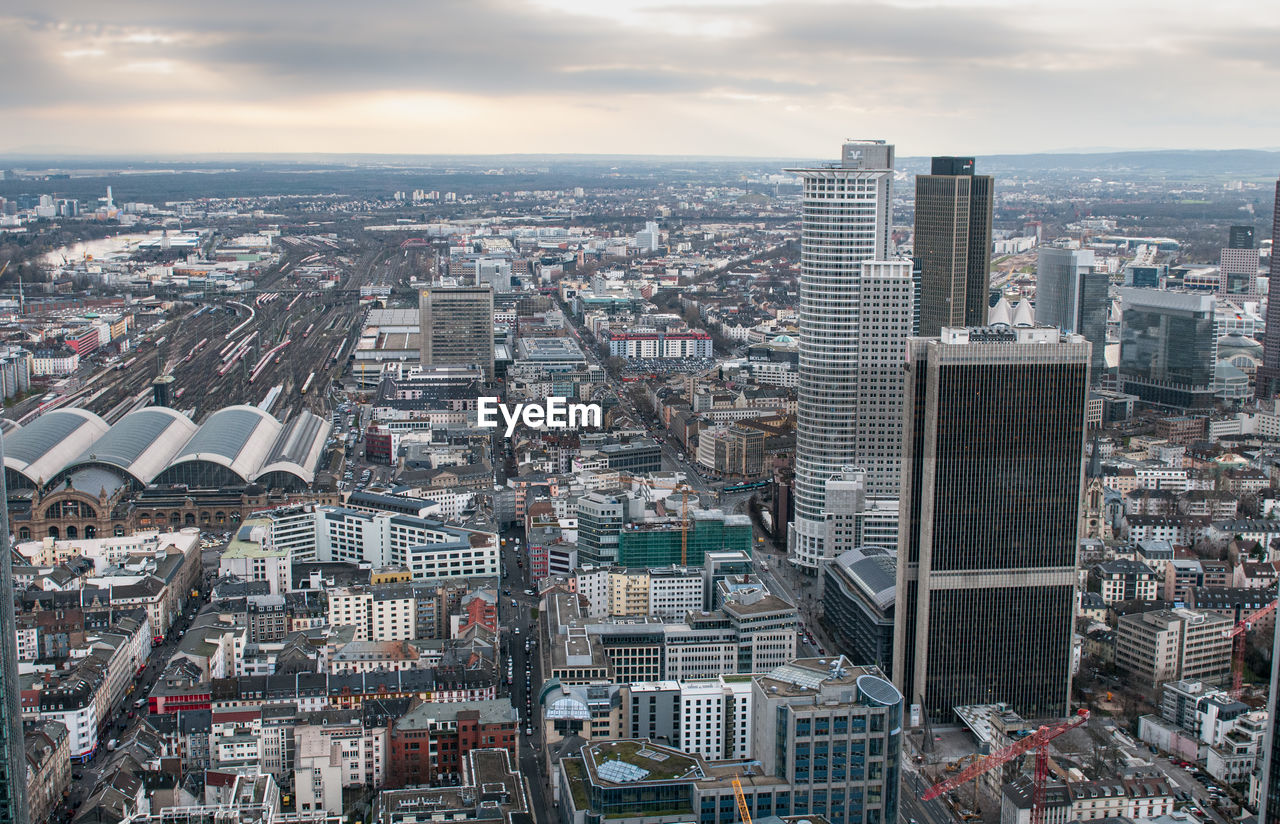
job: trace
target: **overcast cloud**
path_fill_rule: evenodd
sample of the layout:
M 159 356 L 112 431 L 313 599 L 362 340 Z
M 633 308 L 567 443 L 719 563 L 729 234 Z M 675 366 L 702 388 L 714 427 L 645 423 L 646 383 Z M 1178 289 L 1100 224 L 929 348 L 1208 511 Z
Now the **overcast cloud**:
M 165 154 L 221 152 L 566 153 L 710 154 L 785 157 L 832 157 L 844 137 L 883 137 L 898 144 L 900 154 L 1026 152 L 1082 147 L 1279 148 L 1280 19 L 1263 0 L 1215 0 L 1211 11 L 1201 2 L 1018 2 L 1014 0 L 859 2 L 715 0 L 365 0 L 220 0 L 216 3 L 7 0 L 0 12 L 0 151 Z

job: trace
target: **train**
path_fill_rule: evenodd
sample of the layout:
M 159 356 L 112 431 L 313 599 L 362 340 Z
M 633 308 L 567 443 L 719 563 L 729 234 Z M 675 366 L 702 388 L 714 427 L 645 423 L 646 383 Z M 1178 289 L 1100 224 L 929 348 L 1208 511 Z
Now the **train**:
M 306 395 L 315 377 L 315 372 L 311 372 L 306 380 L 300 390 L 300 394 L 304 396 Z

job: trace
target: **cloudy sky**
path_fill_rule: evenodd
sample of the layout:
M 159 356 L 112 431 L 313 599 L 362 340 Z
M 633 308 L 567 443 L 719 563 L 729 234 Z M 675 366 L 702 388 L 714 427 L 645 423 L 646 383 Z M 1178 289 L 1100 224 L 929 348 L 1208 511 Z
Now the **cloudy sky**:
M 840 0 L 217 0 L 6 0 L 0 9 L 0 152 L 171 154 L 223 152 L 561 153 L 685 154 L 802 157 L 834 156 L 845 137 L 878 137 L 897 142 L 899 154 L 1025 152 L 1087 148 L 1280 148 L 1280 16 L 1267 11 L 1273 0 L 1052 0 Z

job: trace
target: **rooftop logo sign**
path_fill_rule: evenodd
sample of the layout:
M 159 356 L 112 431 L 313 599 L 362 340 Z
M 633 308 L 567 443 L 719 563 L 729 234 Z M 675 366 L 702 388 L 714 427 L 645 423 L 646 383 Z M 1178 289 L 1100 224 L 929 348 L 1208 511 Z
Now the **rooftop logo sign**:
M 531 429 L 576 429 L 584 427 L 602 427 L 603 414 L 600 405 L 595 403 L 569 403 L 566 397 L 548 396 L 543 403 L 517 403 L 513 407 L 500 401 L 497 397 L 481 397 L 477 399 L 477 425 L 481 428 L 499 428 L 500 422 L 505 425 L 505 437 L 511 437 L 520 423 Z

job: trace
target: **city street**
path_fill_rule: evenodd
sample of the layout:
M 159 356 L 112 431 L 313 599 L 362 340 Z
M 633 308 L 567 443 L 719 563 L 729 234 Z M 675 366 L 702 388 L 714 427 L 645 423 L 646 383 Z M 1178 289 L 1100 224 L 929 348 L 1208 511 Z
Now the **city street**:
M 900 787 L 899 821 L 904 822 L 918 822 L 918 824 L 953 824 L 953 819 L 943 800 L 939 798 L 928 802 L 922 801 L 921 797 L 931 784 L 921 776 L 916 765 L 910 761 L 908 751 L 904 748 Z
M 523 567 L 518 562 L 526 550 L 521 529 L 509 528 L 501 534 L 508 544 L 502 548 L 502 562 L 508 575 L 501 580 L 498 614 L 503 653 L 498 664 L 499 673 L 505 684 L 507 659 L 512 662 L 512 683 L 507 689 L 512 704 L 520 714 L 519 744 L 517 758 L 521 774 L 525 776 L 529 788 L 532 811 L 538 824 L 550 824 L 550 790 L 546 783 L 541 757 L 543 747 L 540 709 L 536 703 L 543 681 L 537 626 L 530 613 L 538 604 L 538 597 L 525 595 L 525 590 L 530 588 L 527 555 Z M 527 639 L 534 643 L 531 652 L 524 652 Z M 531 730 L 533 735 L 525 735 L 525 730 Z

